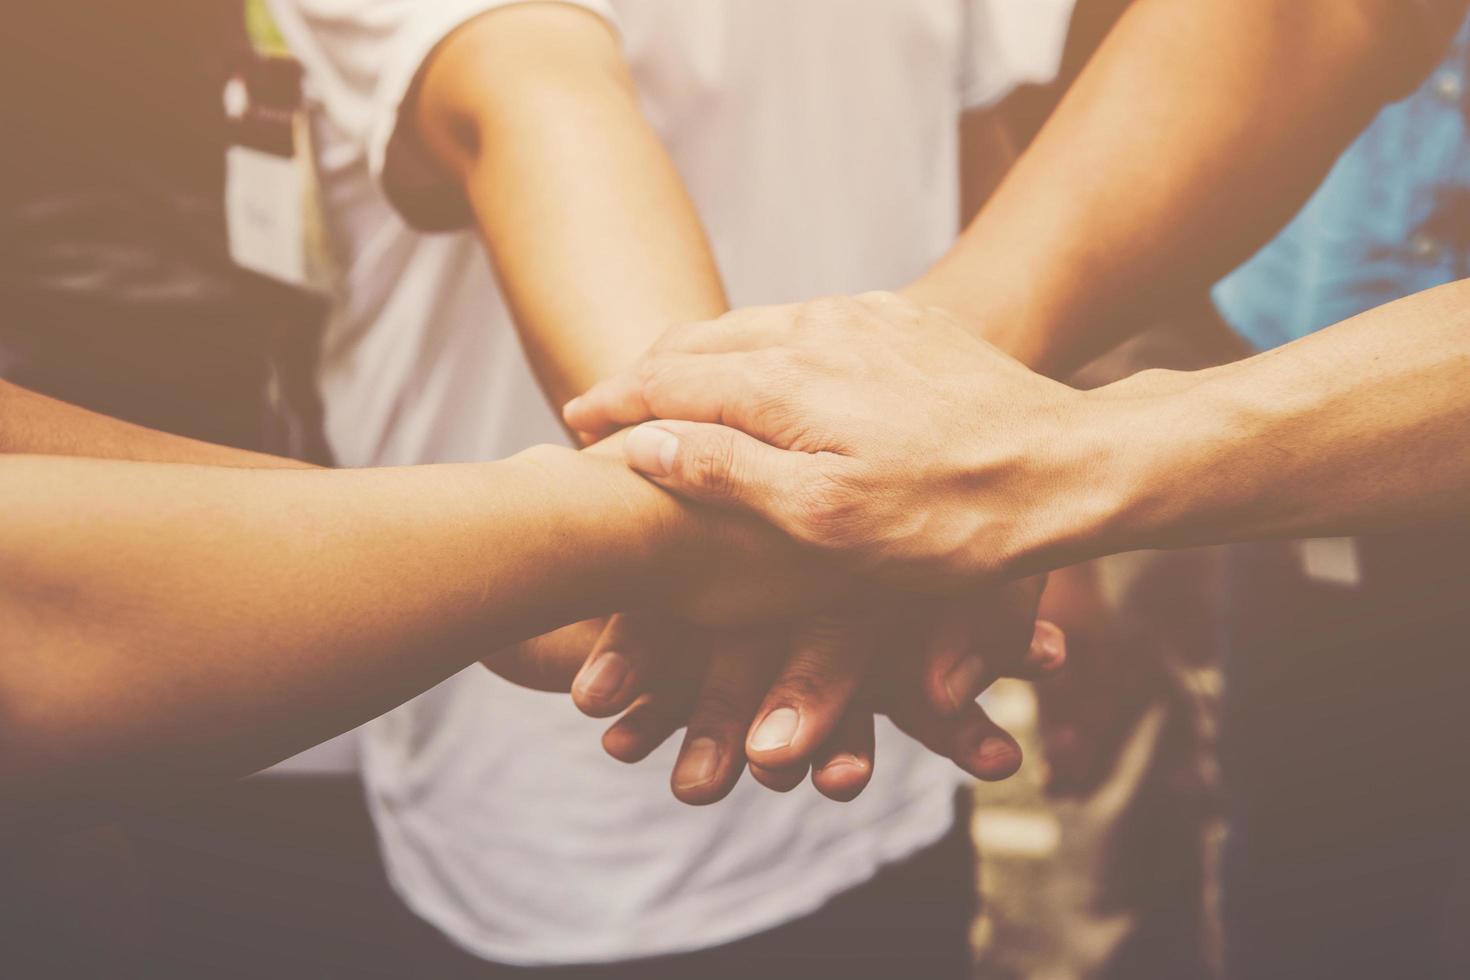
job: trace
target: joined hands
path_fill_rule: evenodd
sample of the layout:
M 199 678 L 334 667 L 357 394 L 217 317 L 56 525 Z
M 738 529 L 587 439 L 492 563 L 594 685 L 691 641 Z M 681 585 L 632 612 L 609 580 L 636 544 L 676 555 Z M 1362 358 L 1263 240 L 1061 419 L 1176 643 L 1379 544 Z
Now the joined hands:
M 747 763 L 756 780 L 783 793 L 810 776 L 817 789 L 836 800 L 857 797 L 873 774 L 873 716 L 883 713 L 909 735 L 980 779 L 1004 779 L 1020 766 L 1020 748 L 975 701 L 1000 676 L 1034 677 L 1061 666 L 1067 653 L 1060 629 L 1034 619 L 1045 577 L 1005 581 L 1027 511 L 1015 497 L 1062 443 L 1035 444 L 1067 421 L 1075 391 L 1036 375 L 963 331 L 951 318 L 885 293 L 733 313 L 712 322 L 675 328 L 632 370 L 598 385 L 565 410 L 568 424 L 591 437 L 656 418 L 622 437 L 621 451 L 636 470 L 685 498 L 754 512 L 803 550 L 827 558 L 834 576 L 849 576 L 841 595 L 821 599 L 816 616 L 750 629 L 699 627 L 645 610 L 620 615 L 605 623 L 586 660 L 588 626 L 565 653 L 582 666 L 570 688 L 578 707 L 595 717 L 620 716 L 603 738 L 608 752 L 623 761 L 639 761 L 683 726 L 687 733 L 672 776 L 673 793 L 688 804 L 713 802 L 729 793 Z M 1027 469 L 1016 465 L 1016 438 L 978 456 L 967 438 L 983 425 L 1030 434 Z M 968 491 L 985 478 L 993 487 L 985 502 Z M 937 405 L 948 419 L 912 419 Z M 698 556 L 688 573 L 698 581 L 705 558 Z M 978 378 L 991 382 L 975 407 Z

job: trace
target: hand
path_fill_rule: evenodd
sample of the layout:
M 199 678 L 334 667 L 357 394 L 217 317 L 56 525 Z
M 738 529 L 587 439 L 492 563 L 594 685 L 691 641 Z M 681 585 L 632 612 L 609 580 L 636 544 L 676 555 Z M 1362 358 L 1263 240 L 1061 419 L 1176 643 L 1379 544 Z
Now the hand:
M 753 776 L 768 787 L 785 792 L 801 782 L 810 768 L 815 787 L 834 800 L 852 800 L 867 784 L 873 772 L 873 713 L 885 713 L 903 730 L 979 779 L 998 779 L 1011 775 L 1020 765 L 1020 747 L 987 718 L 973 699 L 998 676 L 1034 677 L 1057 669 L 1065 659 L 1065 639 L 1053 625 L 1033 622 L 1041 584 L 1038 579 L 961 601 L 890 600 L 885 612 L 874 604 L 866 614 L 850 605 L 839 615 L 813 618 L 788 629 L 739 634 L 693 633 L 638 617 L 619 617 L 603 637 L 573 689 L 574 698 L 588 714 L 602 718 L 629 709 L 603 739 L 609 753 L 625 761 L 639 761 L 686 723 L 689 730 L 672 778 L 675 796 L 691 804 L 712 803 L 728 794 L 749 760 Z M 701 681 L 692 685 L 686 667 L 693 651 L 710 651 Z
M 1025 652 L 1032 639 L 1038 583 L 1025 583 L 970 600 L 947 616 L 943 604 L 910 595 L 881 598 L 866 594 L 843 609 L 780 633 L 697 631 L 653 609 L 688 613 L 687 601 L 669 602 L 667 593 L 708 593 L 695 605 L 729 604 L 728 597 L 714 598 L 721 589 L 754 589 L 769 594 L 758 602 L 790 602 L 793 594 L 814 595 L 811 579 L 773 586 L 773 575 L 758 564 L 776 555 L 778 571 L 791 571 L 794 549 L 744 522 L 710 512 L 704 521 L 690 522 L 688 507 L 681 523 L 696 525 L 704 537 L 681 572 L 661 565 L 660 581 L 642 583 L 639 592 L 660 598 L 647 611 L 613 618 L 571 689 L 585 711 L 601 717 L 632 709 L 604 738 L 610 753 L 631 760 L 640 759 L 686 722 L 691 730 L 674 777 L 676 795 L 689 802 L 710 802 L 727 794 L 746 764 L 748 739 L 755 777 L 773 788 L 786 789 L 800 782 L 815 761 L 814 784 L 830 797 L 847 800 L 861 791 L 872 771 L 872 711 L 885 711 L 907 731 L 981 778 L 1003 778 L 1019 765 L 1019 748 L 987 720 L 972 699 L 1000 673 L 1014 673 L 1011 649 Z M 486 662 L 517 683 L 564 691 L 569 669 L 582 661 L 599 629 L 585 623 L 532 641 Z M 789 719 L 788 733 L 772 740 L 769 726 L 752 733 L 752 717 Z M 1060 636 L 1040 628 L 1035 635 L 1052 640 L 1040 656 L 1059 663 Z M 927 649 L 920 636 L 936 632 Z M 984 652 L 985 663 L 964 654 Z
M 627 514 L 612 521 L 632 529 L 637 549 L 617 556 L 627 591 L 617 604 L 624 609 L 661 614 L 712 627 L 745 626 L 782 620 L 817 609 L 851 588 L 852 575 L 828 557 L 800 547 L 767 524 L 748 516 L 678 498 L 631 475 L 623 460 L 623 432 L 576 453 L 557 447 L 539 447 L 519 457 L 545 471 L 547 487 L 555 488 L 570 480 L 594 479 L 607 501 L 625 501 Z
M 586 663 L 588 654 L 606 627 L 606 620 L 589 620 L 567 626 L 504 648 L 482 659 L 483 666 L 509 682 L 528 689 L 557 693 L 566 693 L 572 690 L 573 682 Z
M 503 649 L 481 661 L 485 667 L 508 681 L 531 689 L 570 693 L 578 707 L 591 717 L 621 716 L 602 739 L 609 754 L 627 763 L 639 762 L 681 728 L 690 730 L 671 780 L 676 796 L 688 803 L 709 803 L 726 796 L 745 768 L 744 737 L 765 692 L 777 676 L 787 648 L 786 626 L 732 631 L 697 627 L 665 616 L 634 613 L 575 624 Z M 861 772 L 872 772 L 871 724 L 869 720 L 866 744 L 840 743 L 846 760 Z M 805 767 L 788 786 L 789 773 L 756 774 L 766 784 L 785 791 L 801 781 Z
M 593 433 L 656 418 L 630 433 L 623 448 L 630 465 L 656 482 L 687 497 L 752 510 L 800 542 L 843 555 L 850 565 L 928 587 L 959 588 L 1049 566 L 1047 546 L 1091 538 L 1109 512 L 1109 446 L 1128 434 L 1109 431 L 1087 407 L 1087 395 L 1042 377 L 967 333 L 951 316 L 886 293 L 732 313 L 718 320 L 675 328 L 631 370 L 599 384 L 566 407 L 565 418 L 572 428 Z
M 1032 666 L 1059 667 L 1066 653 L 1058 630 L 1036 623 L 1036 607 L 1045 581 L 1039 578 L 952 599 L 858 593 L 831 614 L 806 621 L 794 631 L 790 657 L 756 712 L 745 746 L 753 765 L 774 773 L 800 766 L 830 751 L 829 741 L 842 734 L 855 704 L 866 704 L 919 736 L 933 718 L 946 733 L 961 721 L 977 735 L 973 745 L 994 734 L 1000 740 L 987 748 L 985 763 L 958 757 L 957 763 L 981 778 L 1002 778 L 1011 774 L 1021 759 L 1015 742 L 986 720 L 974 700 L 1000 676 L 1029 675 Z M 955 757 L 955 747 L 949 744 L 940 754 Z

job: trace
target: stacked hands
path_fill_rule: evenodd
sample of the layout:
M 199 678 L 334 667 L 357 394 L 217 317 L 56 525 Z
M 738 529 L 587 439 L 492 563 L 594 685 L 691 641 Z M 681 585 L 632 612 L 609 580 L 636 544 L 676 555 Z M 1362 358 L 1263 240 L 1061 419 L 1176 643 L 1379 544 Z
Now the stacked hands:
M 975 699 L 999 677 L 1033 678 L 1063 665 L 1066 641 L 1058 627 L 1035 619 L 1045 577 L 1014 578 L 1041 554 L 1029 541 L 1027 496 L 1063 464 L 1060 435 L 1079 392 L 1040 377 L 967 333 L 946 315 L 888 293 L 739 312 L 709 322 L 675 327 L 629 371 L 603 382 L 565 407 L 566 424 L 597 444 L 588 452 L 621 454 L 636 471 L 706 511 L 720 529 L 669 587 L 670 595 L 695 587 L 675 616 L 637 609 L 559 630 L 492 657 L 486 665 L 520 683 L 570 692 L 579 709 L 595 717 L 620 716 L 602 738 L 607 752 L 626 763 L 642 760 L 681 727 L 688 729 L 671 779 L 675 796 L 691 805 L 715 802 L 730 792 L 748 763 L 753 777 L 772 790 L 789 791 L 811 774 L 816 789 L 834 800 L 852 800 L 874 773 L 874 715 L 884 714 L 901 730 L 979 779 L 1005 779 L 1021 766 L 1020 746 L 987 716 Z M 750 626 L 796 606 L 802 615 Z

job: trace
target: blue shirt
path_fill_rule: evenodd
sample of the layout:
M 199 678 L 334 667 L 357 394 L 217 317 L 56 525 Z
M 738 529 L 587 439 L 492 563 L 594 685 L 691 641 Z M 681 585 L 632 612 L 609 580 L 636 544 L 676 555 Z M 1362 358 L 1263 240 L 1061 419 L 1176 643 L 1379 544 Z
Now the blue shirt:
M 1464 22 L 1446 57 L 1411 96 L 1386 108 L 1338 161 L 1325 181 L 1295 219 L 1273 241 L 1216 286 L 1213 296 L 1222 317 L 1251 344 L 1262 350 L 1284 344 L 1369 309 L 1444 283 L 1470 276 L 1470 142 L 1467 138 L 1467 113 L 1470 109 L 1470 21 Z

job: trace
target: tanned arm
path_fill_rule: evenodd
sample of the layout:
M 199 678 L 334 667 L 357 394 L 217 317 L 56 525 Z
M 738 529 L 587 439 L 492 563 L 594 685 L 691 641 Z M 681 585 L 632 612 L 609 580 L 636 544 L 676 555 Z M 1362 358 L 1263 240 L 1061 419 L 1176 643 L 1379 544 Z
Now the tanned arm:
M 308 468 L 308 464 L 274 456 L 231 448 L 167 433 L 112 418 L 0 381 L 0 454 L 21 454 L 70 456 L 154 462 L 174 462 L 216 466 L 280 469 L 287 468 Z
M 1468 8 L 1464 0 L 1135 0 L 986 208 L 941 262 L 905 292 L 911 299 L 955 312 L 982 336 L 1033 367 L 1060 377 L 1151 322 L 1149 312 L 1210 285 L 1270 238 L 1299 208 L 1338 156 L 1387 101 L 1406 95 L 1440 58 Z
M 0 818 L 15 819 L 44 805 L 118 796 L 210 777 L 243 775 L 368 719 L 422 691 L 493 649 L 568 623 L 627 609 L 654 608 L 705 620 L 788 613 L 810 587 L 812 567 L 763 530 L 701 515 L 595 453 L 542 447 L 500 463 L 353 471 L 276 471 L 29 456 L 0 458 L 0 635 Z

